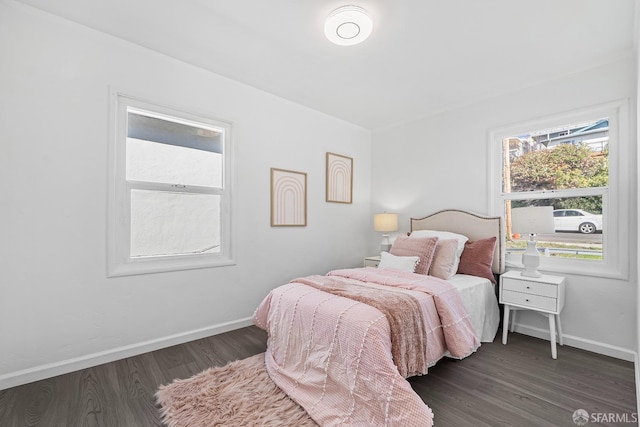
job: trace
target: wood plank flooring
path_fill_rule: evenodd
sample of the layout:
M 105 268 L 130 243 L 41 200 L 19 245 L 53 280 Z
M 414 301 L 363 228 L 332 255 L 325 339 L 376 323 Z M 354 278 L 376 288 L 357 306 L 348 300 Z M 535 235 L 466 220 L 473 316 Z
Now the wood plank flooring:
M 413 388 L 432 409 L 438 426 L 519 426 L 576 426 L 572 418 L 573 412 L 580 408 L 590 413 L 614 413 L 632 420 L 636 410 L 634 367 L 631 363 L 566 346 L 558 347 L 558 360 L 551 359 L 549 342 L 520 334 L 510 332 L 507 346 L 501 344 L 501 334 L 490 344 L 484 343 L 477 353 L 463 360 L 444 359 L 431 369 L 428 375 L 409 379 Z M 637 425 L 621 422 L 604 422 L 590 425 Z
M 636 424 L 623 422 L 625 417 L 630 420 L 636 411 L 634 364 L 565 346 L 558 348 L 558 360 L 551 360 L 549 342 L 518 334 L 509 334 L 509 345 L 500 344 L 500 332 L 495 342 L 483 344 L 477 353 L 461 361 L 444 359 L 431 369 L 427 376 L 410 378 L 413 388 L 433 410 L 437 427 L 558 426 L 575 426 L 571 416 L 576 409 L 584 409 L 590 413 L 616 414 L 619 422 L 590 423 L 586 425 L 630 426 Z M 230 332 L 6 390 L 0 392 L 0 427 L 65 427 L 98 426 L 109 427 L 162 426 L 153 394 L 159 385 L 168 383 L 177 378 L 187 378 L 211 366 L 221 366 L 232 360 L 244 358 L 266 350 L 266 334 L 254 326 Z

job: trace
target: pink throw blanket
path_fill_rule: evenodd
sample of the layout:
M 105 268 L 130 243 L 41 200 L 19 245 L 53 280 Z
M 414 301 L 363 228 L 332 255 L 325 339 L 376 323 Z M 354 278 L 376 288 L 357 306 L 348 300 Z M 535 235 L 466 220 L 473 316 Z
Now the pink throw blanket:
M 390 327 L 390 333 L 392 357 L 399 372 L 405 378 L 412 376 L 426 374 L 429 366 L 427 360 L 427 336 L 425 328 L 425 323 L 419 303 L 413 296 L 398 289 L 388 286 L 380 289 L 369 286 L 363 286 L 362 282 L 332 276 L 311 276 L 304 278 L 299 278 L 292 281 L 305 284 L 329 293 L 341 296 L 364 303 L 377 309 L 385 315 Z
M 392 359 L 389 324 L 383 313 L 370 306 L 299 283 L 291 283 L 275 289 L 264 299 L 255 312 L 254 323 L 270 333 L 264 360 L 270 377 L 282 390 L 303 407 L 316 422 L 323 426 L 347 425 L 352 426 L 433 426 L 433 414 L 398 371 Z M 430 334 L 428 359 L 432 364 L 448 350 L 455 357 L 465 357 L 477 349 L 479 343 L 456 291 L 449 283 L 427 276 L 367 268 L 332 271 L 329 275 L 346 279 L 372 283 L 373 287 L 382 285 L 395 286 L 413 294 L 424 306 L 437 307 L 438 313 L 425 312 L 426 331 Z
M 331 276 L 346 277 L 359 280 L 363 282 L 368 282 L 427 293 L 433 297 L 444 333 L 447 348 L 452 357 L 461 359 L 466 357 L 475 351 L 480 345 L 479 339 L 470 321 L 469 316 L 455 287 L 446 281 L 435 277 L 403 272 L 387 269 L 370 268 L 335 270 L 327 274 Z

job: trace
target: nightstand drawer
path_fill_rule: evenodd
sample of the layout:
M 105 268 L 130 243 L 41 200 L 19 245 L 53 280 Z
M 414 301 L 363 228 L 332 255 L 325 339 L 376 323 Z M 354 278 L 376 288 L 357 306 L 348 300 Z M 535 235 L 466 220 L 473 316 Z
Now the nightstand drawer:
M 366 257 L 364 260 L 364 267 L 373 267 L 377 268 L 380 262 L 380 256 L 373 256 L 369 257 Z
M 505 291 L 511 291 L 554 298 L 557 298 L 558 294 L 558 286 L 552 284 L 548 284 L 524 280 L 520 279 L 516 280 L 505 278 L 502 283 L 503 289 Z
M 503 287 L 501 298 L 502 303 L 507 304 L 512 304 L 551 312 L 557 312 L 557 298 L 554 298 L 530 294 L 508 290 Z

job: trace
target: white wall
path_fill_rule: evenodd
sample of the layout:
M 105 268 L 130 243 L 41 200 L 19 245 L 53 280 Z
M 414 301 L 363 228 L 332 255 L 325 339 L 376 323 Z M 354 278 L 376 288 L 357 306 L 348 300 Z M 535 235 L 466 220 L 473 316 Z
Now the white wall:
M 628 141 L 629 158 L 625 158 L 632 173 L 628 190 L 623 196 L 628 198 L 631 211 L 628 232 L 631 237 L 629 248 L 624 248 L 623 253 L 636 261 L 637 216 L 636 211 L 636 162 L 635 66 L 632 57 L 620 61 L 523 90 L 517 93 L 498 96 L 490 100 L 467 106 L 400 126 L 374 132 L 372 138 L 372 204 L 374 211 L 398 211 L 403 232 L 408 231 L 410 217 L 421 217 L 445 208 L 459 208 L 487 214 L 489 210 L 487 139 L 490 130 L 538 118 L 621 99 L 628 99 L 631 108 Z M 636 347 L 636 262 L 631 262 L 630 280 L 618 280 L 581 276 L 568 276 L 566 302 L 561 318 L 566 344 L 594 350 L 631 360 Z M 532 313 L 521 313 L 518 318 L 518 331 L 538 336 L 548 336 L 548 326 L 545 318 Z M 370 233 L 372 252 L 380 239 Z
M 0 199 L 0 388 L 248 324 L 254 309 L 270 289 L 295 277 L 360 264 L 367 253 L 370 224 L 370 132 L 211 73 L 15 3 L 0 0 Z M 233 214 L 235 266 L 106 279 L 107 159 L 110 85 L 153 101 L 233 123 L 233 140 L 235 176 Z M 270 228 L 270 197 L 269 180 L 271 167 L 308 172 L 308 227 Z M 325 154 L 328 150 L 354 158 L 354 200 L 352 205 L 325 203 Z

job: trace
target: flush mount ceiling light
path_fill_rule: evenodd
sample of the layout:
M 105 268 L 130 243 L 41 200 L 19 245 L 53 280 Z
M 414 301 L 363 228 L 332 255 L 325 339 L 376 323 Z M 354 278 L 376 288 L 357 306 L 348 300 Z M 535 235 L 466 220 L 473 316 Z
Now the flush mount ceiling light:
M 365 40 L 371 33 L 373 27 L 372 22 L 365 9 L 358 6 L 348 5 L 339 8 L 333 11 L 326 19 L 324 29 L 326 37 L 333 43 L 344 46 L 355 45 Z

